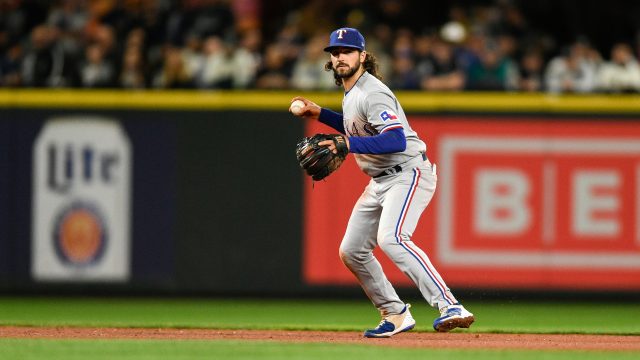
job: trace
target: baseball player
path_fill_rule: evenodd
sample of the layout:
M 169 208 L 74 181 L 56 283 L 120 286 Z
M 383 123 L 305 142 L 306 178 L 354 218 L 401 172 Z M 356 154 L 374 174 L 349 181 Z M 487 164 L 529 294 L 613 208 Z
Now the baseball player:
M 411 128 L 400 104 L 391 90 L 378 79 L 376 58 L 365 50 L 365 39 L 356 28 L 339 28 L 331 33 L 329 44 L 324 50 L 330 53 L 330 61 L 326 63 L 325 70 L 332 71 L 337 85 L 344 87 L 342 114 L 323 108 L 303 97 L 295 97 L 305 103 L 300 117 L 317 120 L 346 135 L 349 152 L 354 154 L 358 165 L 371 179 L 353 209 L 340 249 L 340 256 L 343 262 L 356 276 L 364 291 L 381 314 L 382 320 L 377 327 L 364 331 L 364 337 L 387 337 L 412 329 L 416 323 L 409 310 L 410 305 L 402 301 L 386 277 L 380 264 L 372 252 L 377 244 L 399 268 L 404 273 L 412 279 L 430 305 L 439 309 L 441 315 L 433 322 L 435 331 L 446 332 L 456 328 L 469 328 L 475 317 L 457 301 L 426 255 L 411 239 L 419 219 L 435 192 L 437 178 L 436 167 L 426 158 L 426 145 Z M 335 144 L 330 140 L 319 143 L 335 152 Z

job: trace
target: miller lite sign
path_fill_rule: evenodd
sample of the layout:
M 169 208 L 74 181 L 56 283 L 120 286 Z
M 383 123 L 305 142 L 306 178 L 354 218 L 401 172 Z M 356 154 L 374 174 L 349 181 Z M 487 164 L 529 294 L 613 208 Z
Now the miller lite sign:
M 130 274 L 130 243 L 131 149 L 126 134 L 118 122 L 110 119 L 91 117 L 67 117 L 52 119 L 46 122 L 35 141 L 33 155 L 32 250 L 31 272 L 35 281 L 106 282 L 128 281 Z

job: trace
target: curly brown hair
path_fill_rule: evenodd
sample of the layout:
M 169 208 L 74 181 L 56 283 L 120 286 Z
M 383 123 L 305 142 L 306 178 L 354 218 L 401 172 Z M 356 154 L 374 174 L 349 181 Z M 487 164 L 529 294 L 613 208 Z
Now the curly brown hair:
M 376 57 L 372 53 L 366 52 L 365 59 L 362 65 L 367 72 L 379 79 L 382 80 L 382 76 L 378 72 L 378 65 Z M 333 71 L 332 63 L 330 59 L 324 66 L 325 71 Z M 342 86 L 342 78 L 338 77 L 334 71 L 334 79 L 337 86 Z

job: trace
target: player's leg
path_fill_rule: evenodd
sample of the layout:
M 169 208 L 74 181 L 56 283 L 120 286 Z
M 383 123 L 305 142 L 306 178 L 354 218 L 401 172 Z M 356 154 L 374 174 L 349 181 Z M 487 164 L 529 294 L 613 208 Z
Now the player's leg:
M 460 306 L 448 287 L 429 259 L 425 252 L 410 239 L 422 213 L 432 198 L 435 191 L 437 177 L 428 164 L 404 173 L 390 180 L 383 199 L 383 211 L 381 217 L 378 234 L 378 243 L 385 252 L 403 272 L 413 280 L 426 300 L 434 307 L 440 310 L 443 315 L 440 319 L 450 310 L 460 308 L 461 315 L 456 317 L 456 321 L 449 321 L 446 326 L 438 323 L 433 325 L 439 331 L 447 331 L 456 327 L 468 327 L 473 321 L 473 315 Z
M 365 330 L 364 337 L 389 337 L 397 333 L 410 330 L 416 325 L 409 310 L 410 305 L 402 302 L 384 273 L 380 264 L 372 253 L 377 243 L 376 235 L 381 208 L 372 187 L 376 185 L 372 181 L 366 189 L 354 207 L 344 238 L 340 247 L 340 257 L 347 267 L 351 270 L 358 280 L 367 296 L 381 313 L 382 320 L 376 328 Z
M 355 205 L 348 223 L 346 231 L 340 247 L 340 257 L 349 270 L 355 275 L 367 296 L 381 313 L 383 317 L 387 315 L 401 312 L 404 307 L 404 303 L 400 299 L 384 273 L 380 264 L 373 254 L 373 250 L 377 244 L 376 238 L 380 214 L 382 209 L 372 189 L 373 184 L 370 183 L 365 189 L 363 193 Z

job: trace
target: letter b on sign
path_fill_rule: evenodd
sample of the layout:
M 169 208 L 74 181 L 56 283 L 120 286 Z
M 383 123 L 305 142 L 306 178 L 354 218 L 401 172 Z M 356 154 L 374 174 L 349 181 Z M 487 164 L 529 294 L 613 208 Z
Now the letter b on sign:
M 530 192 L 530 186 L 527 176 L 518 170 L 497 170 L 481 169 L 475 175 L 474 185 L 475 189 L 474 213 L 474 229 L 478 234 L 511 235 L 518 234 L 527 230 L 531 223 L 531 210 L 526 202 Z

